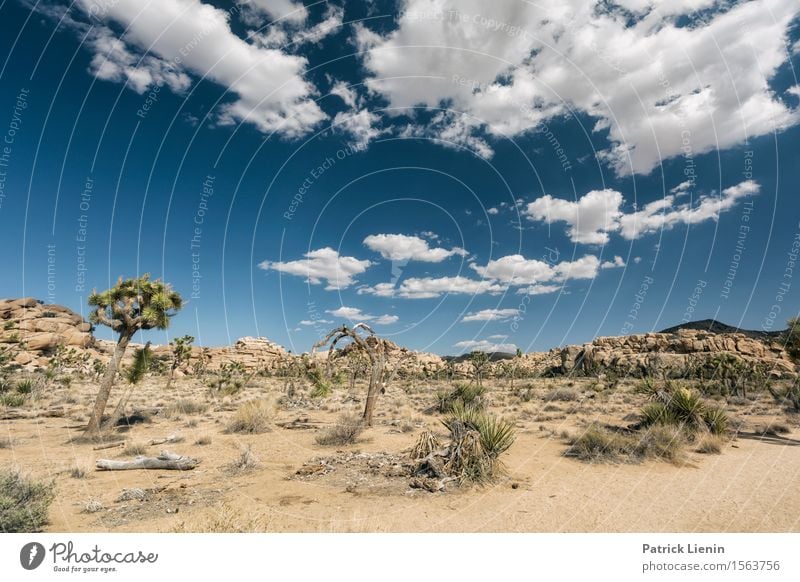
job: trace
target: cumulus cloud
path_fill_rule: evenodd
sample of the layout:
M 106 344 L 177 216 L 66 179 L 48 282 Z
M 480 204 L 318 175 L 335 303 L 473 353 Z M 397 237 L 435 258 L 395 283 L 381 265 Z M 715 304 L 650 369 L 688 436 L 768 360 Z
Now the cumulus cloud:
M 386 314 L 378 316 L 367 314 L 363 312 L 358 308 L 342 306 L 334 310 L 328 310 L 325 312 L 337 317 L 359 322 L 368 322 L 380 325 L 386 325 L 395 323 L 399 320 L 399 316 Z
M 623 258 L 619 256 L 614 256 L 612 261 L 604 261 L 601 265 L 601 269 L 617 268 L 621 268 L 627 266 Z
M 601 155 L 619 174 L 648 173 L 663 159 L 680 155 L 688 146 L 693 155 L 729 147 L 798 123 L 800 115 L 774 94 L 769 84 L 789 56 L 786 45 L 789 28 L 800 10 L 797 0 L 755 0 L 733 4 L 699 0 L 681 0 L 669 3 L 652 0 L 623 0 L 615 5 L 577 0 L 535 2 L 464 0 L 404 0 L 397 28 L 382 35 L 358 25 L 354 41 L 364 53 L 364 65 L 371 74 L 366 85 L 396 108 L 446 107 L 466 114 L 442 116 L 428 133 L 464 143 L 478 139 L 482 155 L 491 155 L 481 135 L 512 136 L 538 128 L 573 111 L 596 119 L 595 131 L 607 131 L 610 145 Z M 688 25 L 678 23 L 679 18 L 694 16 L 694 10 L 716 7 Z
M 304 259 L 282 262 L 263 261 L 257 266 L 264 270 L 273 270 L 305 278 L 312 284 L 320 284 L 324 279 L 327 283 L 326 290 L 332 290 L 343 289 L 353 284 L 355 276 L 364 272 L 372 263 L 368 260 L 360 260 L 353 257 L 343 256 L 337 251 L 328 247 L 304 253 Z
M 497 343 L 486 340 L 466 340 L 458 342 L 453 346 L 463 351 L 480 351 L 490 353 L 494 352 L 515 353 L 517 348 L 516 344 L 510 343 Z
M 476 312 L 467 314 L 462 320 L 462 322 L 476 322 L 499 321 L 504 321 L 519 315 L 519 309 L 486 309 Z
M 723 190 L 720 195 L 706 195 L 698 197 L 696 201 L 678 202 L 684 197 L 690 186 L 685 182 L 672 189 L 670 194 L 647 204 L 640 209 L 627 214 L 622 211 L 623 199 L 620 193 L 613 190 L 591 191 L 576 201 L 562 200 L 546 195 L 528 204 L 525 214 L 528 219 L 547 223 L 562 222 L 567 223 L 567 234 L 572 242 L 588 244 L 606 244 L 609 240 L 609 233 L 618 232 L 626 239 L 633 240 L 645 235 L 682 224 L 689 225 L 717 219 L 721 213 L 731 209 L 744 197 L 760 193 L 760 185 L 752 180 L 747 180 Z
M 641 210 L 622 216 L 619 221 L 620 231 L 623 237 L 630 240 L 635 239 L 645 234 L 656 232 L 662 229 L 668 229 L 680 224 L 690 225 L 710 220 L 716 220 L 722 212 L 729 210 L 734 207 L 741 198 L 759 193 L 760 185 L 750 179 L 739 184 L 724 189 L 720 195 L 701 196 L 693 206 L 691 203 L 677 204 L 675 196 L 667 196 L 663 199 L 645 205 Z
M 383 258 L 395 261 L 411 260 L 415 261 L 437 263 L 455 255 L 460 256 L 466 256 L 467 252 L 463 249 L 456 247 L 452 249 L 446 249 L 441 247 L 431 248 L 429 242 L 420 237 L 398 234 L 379 234 L 367 236 L 362 243 L 372 250 L 379 253 Z
M 608 231 L 613 230 L 621 214 L 620 207 L 623 200 L 622 195 L 617 191 L 606 189 L 590 191 L 577 201 L 572 201 L 556 199 L 549 195 L 545 195 L 530 203 L 524 211 L 525 216 L 533 220 L 540 220 L 549 224 L 559 221 L 567 222 L 568 227 L 568 234 L 573 242 L 589 244 L 604 244 L 608 242 Z
M 470 279 L 462 276 L 453 276 L 451 277 L 437 277 L 409 278 L 402 281 L 399 286 L 388 283 L 382 283 L 369 287 L 363 287 L 357 290 L 359 294 L 369 294 L 381 297 L 396 297 L 410 299 L 423 299 L 434 298 L 447 294 L 466 294 L 470 295 L 485 294 L 495 295 L 504 292 L 509 287 L 492 281 Z
M 314 102 L 315 89 L 304 77 L 307 59 L 274 49 L 259 47 L 240 37 L 231 30 L 229 12 L 197 0 L 165 0 L 145 2 L 134 0 L 120 0 L 104 3 L 100 11 L 93 0 L 78 0 L 77 4 L 85 15 L 107 25 L 112 23 L 125 29 L 124 35 L 114 38 L 104 33 L 91 45 L 95 53 L 91 67 L 98 77 L 109 80 L 129 80 L 134 88 L 140 92 L 162 81 L 173 88 L 182 89 L 188 85 L 190 73 L 223 86 L 233 98 L 221 106 L 217 120 L 220 124 L 251 123 L 264 132 L 276 131 L 285 136 L 296 137 L 306 133 L 328 116 Z M 143 65 L 135 64 L 144 55 Z

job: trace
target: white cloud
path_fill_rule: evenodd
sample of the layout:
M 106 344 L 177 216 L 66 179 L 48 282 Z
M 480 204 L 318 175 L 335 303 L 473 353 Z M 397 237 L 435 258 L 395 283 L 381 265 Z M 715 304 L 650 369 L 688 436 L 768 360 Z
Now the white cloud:
M 386 325 L 394 323 L 399 320 L 399 316 L 386 314 L 378 316 L 367 314 L 363 312 L 358 308 L 342 306 L 334 310 L 327 310 L 326 312 L 336 317 L 359 322 L 369 322 L 380 325 Z
M 476 322 L 499 321 L 507 320 L 519 314 L 519 309 L 486 309 L 473 313 L 467 314 L 462 320 L 462 322 Z
M 447 114 L 430 128 L 429 135 L 442 136 L 449 131 L 451 140 L 466 144 L 473 138 L 482 142 L 481 134 L 511 137 L 573 112 L 597 119 L 596 130 L 607 130 L 611 146 L 601 155 L 620 175 L 650 172 L 663 159 L 681 155 L 688 144 L 693 155 L 730 147 L 800 122 L 798 110 L 789 108 L 770 90 L 770 81 L 788 58 L 786 42 L 789 27 L 800 11 L 797 0 L 754 0 L 720 8 L 689 26 L 675 24 L 678 17 L 715 4 L 710 0 L 683 0 L 668 3 L 651 0 L 622 0 L 636 14 L 632 21 L 615 9 L 585 0 L 534 2 L 467 0 L 404 0 L 397 28 L 382 36 L 360 26 L 356 28 L 356 43 L 364 54 L 368 89 L 385 97 L 393 108 L 448 107 L 467 116 Z M 481 156 L 492 154 L 486 141 L 480 144 Z
M 272 48 L 282 48 L 289 51 L 296 50 L 306 43 L 318 43 L 329 35 L 338 32 L 343 22 L 344 11 L 341 7 L 330 5 L 326 11 L 321 21 L 311 27 L 304 27 L 307 15 L 299 12 L 287 13 L 287 17 L 273 23 L 262 32 L 252 34 L 252 38 L 262 46 Z M 249 11 L 245 20 L 254 25 L 258 25 L 257 19 L 253 19 L 253 11 Z M 292 15 L 302 15 L 295 18 L 291 18 Z
M 496 352 L 515 353 L 517 348 L 516 344 L 510 343 L 497 343 L 486 340 L 465 340 L 457 342 L 454 346 L 464 351 L 469 351 Z
M 267 16 L 276 20 L 280 19 L 286 21 L 298 24 L 304 22 L 308 15 L 307 11 L 302 2 L 294 2 L 291 0 L 240 0 L 237 3 L 245 12 Z
M 86 14 L 101 17 L 103 22 L 113 22 L 126 30 L 123 37 L 119 39 L 122 45 L 114 46 L 109 54 L 101 43 L 94 47 L 97 52 L 92 62 L 92 70 L 102 78 L 116 80 L 138 74 L 133 87 L 141 91 L 159 82 L 159 77 L 152 72 L 160 69 L 178 80 L 180 88 L 187 84 L 181 75 L 192 73 L 221 85 L 235 97 L 220 107 L 218 118 L 219 124 L 251 123 L 264 132 L 276 132 L 291 137 L 302 136 L 327 117 L 312 99 L 316 89 L 303 77 L 307 63 L 306 59 L 269 48 L 260 48 L 236 35 L 230 28 L 230 13 L 198 0 L 165 0 L 146 2 L 135 0 L 119 0 L 103 4 L 103 12 L 97 12 L 96 3 L 91 0 L 77 0 Z M 124 53 L 140 55 L 143 51 L 150 57 L 149 65 L 138 72 L 123 67 L 129 58 Z M 152 59 L 161 60 L 157 67 Z
M 489 215 L 495 215 L 499 214 L 499 209 L 495 207 L 492 207 L 486 210 Z
M 467 252 L 463 249 L 456 247 L 452 249 L 439 248 L 431 248 L 428 242 L 420 237 L 398 234 L 378 234 L 367 236 L 363 242 L 370 249 L 381 254 L 383 258 L 396 261 L 408 260 L 437 263 L 455 255 L 466 256 Z
M 383 133 L 383 130 L 376 128 L 380 120 L 379 116 L 365 109 L 354 112 L 340 112 L 336 114 L 333 120 L 332 127 L 336 130 L 347 133 L 352 136 L 353 145 L 358 148 L 364 148 L 377 137 Z
M 526 295 L 542 295 L 557 292 L 562 289 L 562 285 L 536 284 L 530 286 L 521 288 L 517 290 L 517 294 Z
M 696 202 L 679 203 L 677 199 L 685 196 L 688 186 L 685 182 L 672 189 L 671 194 L 647 204 L 640 209 L 627 214 L 622 211 L 623 199 L 620 193 L 613 190 L 591 191 L 576 202 L 558 199 L 546 195 L 527 205 L 526 218 L 550 223 L 560 221 L 567 223 L 567 233 L 573 243 L 604 244 L 609 241 L 609 233 L 618 232 L 626 239 L 632 240 L 644 235 L 681 224 L 691 225 L 710 220 L 716 220 L 721 213 L 734 207 L 742 197 L 759 193 L 760 185 L 754 181 L 748 180 L 723 190 L 721 195 L 708 195 L 699 197 Z
M 648 204 L 642 209 L 633 213 L 622 216 L 620 220 L 620 231 L 623 237 L 629 240 L 635 239 L 645 234 L 656 232 L 662 229 L 669 229 L 680 224 L 692 225 L 709 220 L 716 220 L 721 213 L 734 207 L 741 198 L 759 193 L 761 187 L 750 179 L 734 186 L 724 189 L 720 196 L 712 195 L 700 197 L 697 204 L 675 204 L 675 196 L 667 196 L 663 199 Z
M 612 261 L 604 261 L 601 265 L 601 269 L 617 268 L 621 268 L 627 266 L 623 258 L 619 256 L 614 256 Z
M 370 260 L 359 260 L 353 257 L 342 256 L 335 250 L 328 247 L 304 253 L 304 259 L 285 262 L 277 262 L 263 261 L 257 266 L 264 270 L 274 270 L 292 275 L 304 277 L 312 284 L 320 284 L 324 279 L 327 283 L 326 290 L 333 290 L 345 288 L 354 283 L 353 277 L 362 273 L 372 264 Z
M 371 287 L 363 287 L 358 290 L 358 294 L 370 294 L 382 297 L 395 297 L 411 299 L 422 299 L 435 298 L 445 294 L 467 294 L 471 295 L 484 294 L 498 294 L 507 290 L 507 286 L 491 281 L 485 281 L 471 279 L 461 276 L 439 277 L 411 278 L 403 280 L 399 286 L 388 283 L 380 283 Z
M 320 324 L 332 324 L 334 321 L 323 319 L 316 319 L 312 320 L 301 320 L 298 325 L 306 326 L 310 326 Z
M 608 242 L 608 231 L 613 230 L 621 214 L 620 207 L 623 200 L 622 196 L 619 192 L 608 189 L 590 191 L 576 202 L 566 200 L 556 199 L 549 195 L 545 195 L 528 204 L 524 213 L 529 219 L 543 221 L 549 224 L 560 221 L 566 222 L 568 226 L 568 234 L 573 242 L 588 244 L 604 244 Z

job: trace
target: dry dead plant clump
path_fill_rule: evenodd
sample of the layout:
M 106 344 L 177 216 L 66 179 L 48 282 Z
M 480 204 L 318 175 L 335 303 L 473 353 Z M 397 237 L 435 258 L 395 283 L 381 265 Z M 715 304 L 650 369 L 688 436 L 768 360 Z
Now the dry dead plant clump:
M 574 457 L 587 462 L 639 462 L 649 459 L 662 459 L 677 463 L 683 458 L 687 441 L 686 433 L 678 426 L 655 425 L 644 431 L 639 432 L 610 428 L 593 422 L 583 433 L 571 439 L 569 447 L 565 453 L 566 456 Z
M 315 441 L 320 445 L 333 446 L 341 446 L 355 443 L 364 428 L 363 420 L 351 415 L 346 415 L 341 417 L 338 422 L 315 437 Z
M 274 417 L 276 410 L 275 403 L 262 399 L 245 402 L 238 410 L 228 424 L 227 429 L 227 433 L 252 434 L 260 434 L 271 430 L 271 422 Z

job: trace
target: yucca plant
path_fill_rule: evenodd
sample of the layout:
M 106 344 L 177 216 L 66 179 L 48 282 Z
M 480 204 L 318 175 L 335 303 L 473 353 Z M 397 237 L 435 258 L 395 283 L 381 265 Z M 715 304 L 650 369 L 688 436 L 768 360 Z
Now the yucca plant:
M 106 325 L 119 335 L 113 355 L 105 371 L 90 419 L 85 432 L 86 436 L 94 436 L 99 433 L 102 419 L 116 376 L 128 345 L 135 333 L 140 330 L 159 329 L 167 329 L 170 320 L 182 307 L 183 301 L 180 295 L 167 284 L 157 280 L 151 280 L 148 273 L 141 277 L 124 280 L 120 278 L 115 286 L 101 293 L 93 292 L 87 301 L 94 309 L 90 315 L 90 323 Z
M 440 449 L 440 445 L 435 435 L 430 430 L 426 430 L 421 433 L 412 449 L 411 454 L 412 460 L 418 460 L 423 459 L 429 455 L 434 451 Z
M 516 437 L 514 430 L 513 424 L 490 415 L 483 414 L 478 416 L 477 423 L 477 429 L 480 435 L 481 443 L 485 451 L 491 458 L 496 459 L 510 448 Z
M 711 433 L 719 436 L 724 434 L 728 431 L 729 420 L 726 412 L 720 408 L 709 408 L 703 412 L 703 421 Z

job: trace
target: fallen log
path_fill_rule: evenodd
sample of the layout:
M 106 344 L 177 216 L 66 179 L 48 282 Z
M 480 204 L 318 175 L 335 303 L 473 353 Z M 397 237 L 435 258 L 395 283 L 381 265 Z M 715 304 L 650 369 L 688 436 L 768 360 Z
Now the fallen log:
M 93 450 L 102 450 L 112 448 L 120 447 L 126 445 L 125 441 L 117 441 L 115 442 L 103 444 L 93 447 Z
M 194 469 L 199 464 L 198 460 L 190 457 L 178 455 L 174 453 L 163 451 L 156 457 L 152 457 L 138 456 L 134 459 L 130 461 L 124 461 L 104 459 L 97 460 L 96 465 L 97 470 L 129 470 L 142 469 L 165 470 L 178 470 L 182 471 Z
M 166 444 L 170 444 L 184 442 L 185 438 L 177 434 L 172 434 L 172 435 L 159 439 L 154 439 L 149 441 L 149 445 L 153 446 L 157 445 Z

